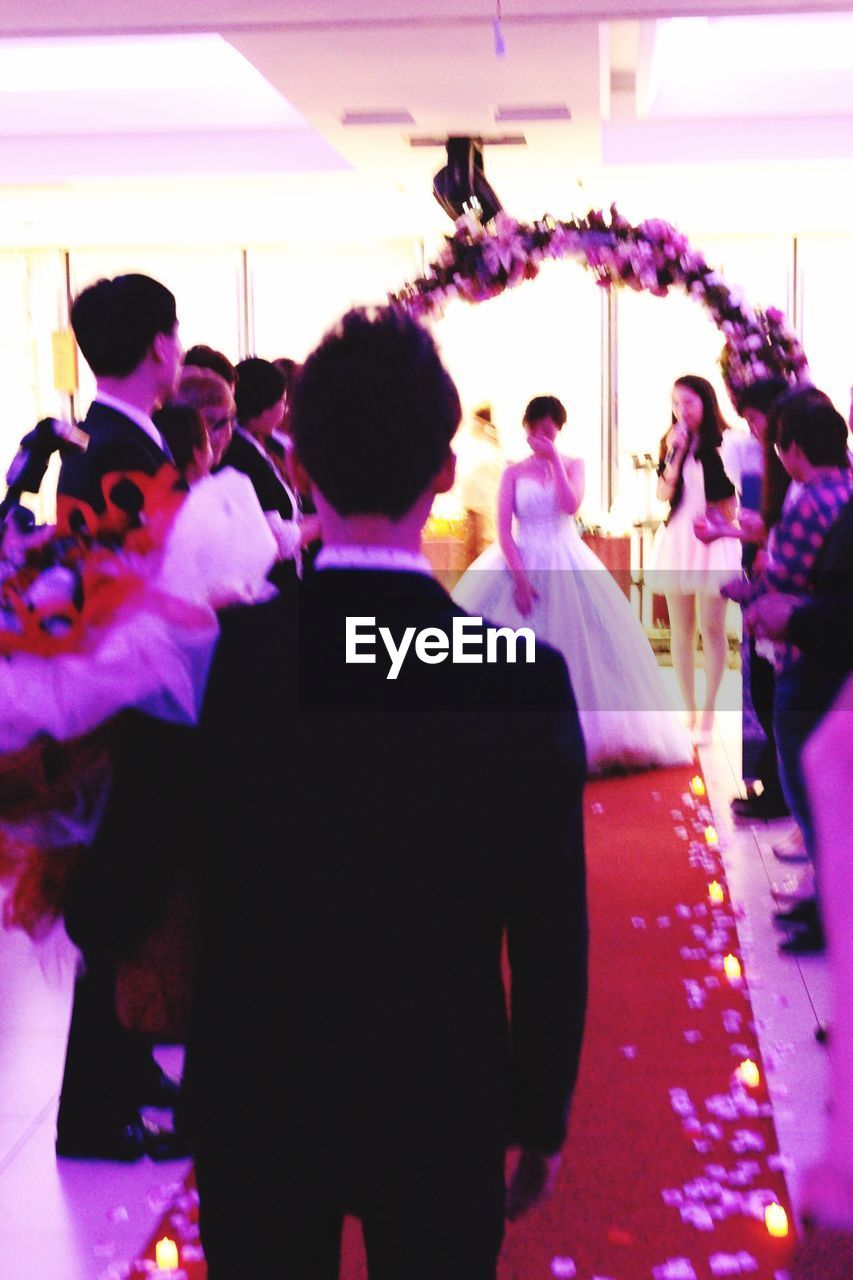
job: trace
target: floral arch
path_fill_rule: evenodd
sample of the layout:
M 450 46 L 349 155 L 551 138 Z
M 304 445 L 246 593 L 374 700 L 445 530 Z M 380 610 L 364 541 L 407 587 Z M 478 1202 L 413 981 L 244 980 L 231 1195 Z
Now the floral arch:
M 741 389 L 761 379 L 776 375 L 792 385 L 809 381 L 808 364 L 799 340 L 788 325 L 784 313 L 776 308 L 753 309 L 739 290 L 728 285 L 674 227 L 662 220 L 648 220 L 634 226 L 612 206 L 608 216 L 597 210 L 562 222 L 547 216 L 531 224 L 520 223 L 500 212 L 489 231 L 469 214 L 457 220 L 455 231 L 424 275 L 406 285 L 390 299 L 418 317 L 440 314 L 448 300 L 458 297 L 472 303 L 485 300 L 538 275 L 540 262 L 572 257 L 593 274 L 601 287 L 623 286 L 662 297 L 678 287 L 701 304 L 723 335 L 724 345 L 719 360 L 724 381 L 733 402 Z

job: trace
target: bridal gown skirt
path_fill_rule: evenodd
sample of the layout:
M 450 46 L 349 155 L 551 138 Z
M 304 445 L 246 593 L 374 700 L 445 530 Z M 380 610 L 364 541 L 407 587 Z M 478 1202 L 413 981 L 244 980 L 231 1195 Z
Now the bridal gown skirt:
M 538 638 L 561 651 L 566 659 L 585 737 L 589 768 L 592 773 L 690 763 L 694 753 L 680 716 L 669 701 L 655 657 L 646 636 L 629 603 L 613 578 L 582 540 L 572 517 L 557 515 L 519 531 L 515 538 L 530 580 L 538 594 L 531 613 L 523 618 L 514 603 L 514 584 L 498 544 L 493 544 L 467 570 L 452 593 L 456 602 L 469 613 L 503 626 L 532 628 Z

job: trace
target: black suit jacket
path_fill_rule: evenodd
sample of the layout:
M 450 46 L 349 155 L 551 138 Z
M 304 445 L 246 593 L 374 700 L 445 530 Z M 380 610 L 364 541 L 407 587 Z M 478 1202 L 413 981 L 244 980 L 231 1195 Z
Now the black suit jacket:
M 239 431 L 235 432 L 222 460 L 221 467 L 230 466 L 248 476 L 253 485 L 262 509 L 266 512 L 277 511 L 286 521 L 294 518 L 293 506 L 287 491 L 276 472 L 273 462 L 263 457 L 254 446 L 241 435 Z
M 153 476 L 168 458 L 143 429 L 116 409 L 93 401 L 85 419 L 80 425 L 90 438 L 85 452 L 71 454 L 64 460 L 60 469 L 57 492 L 87 502 L 98 515 L 105 509 L 101 486 L 102 477 L 112 472 L 137 471 Z
M 150 922 L 167 869 L 188 848 L 197 847 L 204 919 L 204 955 L 186 1061 L 185 1092 L 197 1143 L 223 1142 L 223 1129 L 268 1152 L 329 1170 L 366 1160 L 375 1170 L 487 1160 L 494 1170 L 507 1141 L 553 1152 L 561 1146 L 579 1058 L 585 1009 L 587 932 L 581 802 L 586 765 L 576 709 L 563 657 L 538 643 L 534 664 L 425 665 L 411 654 L 393 681 L 380 643 L 377 664 L 345 664 L 346 617 L 372 617 L 398 640 L 406 627 L 450 629 L 461 612 L 437 583 L 421 574 L 326 570 L 307 577 L 299 590 L 225 618 L 198 730 L 180 730 L 140 717 L 127 768 L 119 770 L 106 819 L 69 902 L 67 924 L 74 940 L 120 953 Z M 512 972 L 509 1020 L 502 977 L 503 942 Z

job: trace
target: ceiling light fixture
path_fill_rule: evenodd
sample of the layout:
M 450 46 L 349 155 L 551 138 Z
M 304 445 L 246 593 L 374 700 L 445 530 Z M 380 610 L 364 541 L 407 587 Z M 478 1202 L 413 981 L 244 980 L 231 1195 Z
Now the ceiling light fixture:
M 499 106 L 495 109 L 494 118 L 497 123 L 508 122 L 533 122 L 566 121 L 571 120 L 571 110 L 566 104 Z
M 378 109 L 374 110 L 346 110 L 341 118 L 342 126 L 391 125 L 398 125 L 415 124 L 414 118 L 407 109 Z

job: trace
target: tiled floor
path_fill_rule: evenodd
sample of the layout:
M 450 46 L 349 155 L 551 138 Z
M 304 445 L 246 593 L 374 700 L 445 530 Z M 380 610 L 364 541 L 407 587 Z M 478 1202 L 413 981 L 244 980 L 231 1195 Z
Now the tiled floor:
M 718 830 L 732 899 L 743 911 L 738 927 L 759 1039 L 764 1057 L 781 1151 L 790 1160 L 789 1185 L 796 1207 L 799 1199 L 799 1173 L 822 1151 L 827 1107 L 830 1050 L 816 1043 L 814 1032 L 830 1018 L 827 966 L 823 957 L 781 958 L 776 947 L 783 936 L 771 923 L 770 913 L 776 905 L 770 890 L 802 868 L 776 859 L 770 847 L 791 827 L 789 821 L 749 824 L 733 823 L 728 800 L 740 786 L 740 715 L 730 709 L 719 713 L 713 746 L 699 751 Z M 722 704 L 730 707 L 740 676 L 732 670 L 726 673 Z
M 56 1160 L 53 1148 L 55 1114 L 69 1014 L 74 958 L 61 933 L 37 947 L 18 934 L 0 933 L 0 1274 L 44 1280 L 119 1280 L 122 1266 L 142 1250 L 173 1187 L 184 1178 L 188 1162 L 156 1165 L 147 1160 L 131 1165 Z M 814 1042 L 814 1028 L 827 1018 L 827 982 L 823 961 L 782 959 L 776 953 L 777 936 L 770 923 L 770 884 L 789 874 L 770 852 L 770 843 L 786 826 L 779 823 L 734 828 L 729 817 L 729 800 L 739 786 L 740 752 L 739 675 L 729 670 L 726 675 L 715 740 L 700 753 L 724 853 L 733 899 L 744 910 L 740 928 L 752 998 L 774 1103 L 781 1150 L 792 1161 L 791 1187 L 796 1203 L 798 1169 L 820 1150 L 827 1097 L 827 1051 Z M 173 1049 L 160 1055 L 167 1068 L 177 1074 L 180 1055 Z

